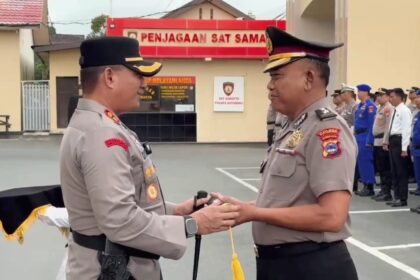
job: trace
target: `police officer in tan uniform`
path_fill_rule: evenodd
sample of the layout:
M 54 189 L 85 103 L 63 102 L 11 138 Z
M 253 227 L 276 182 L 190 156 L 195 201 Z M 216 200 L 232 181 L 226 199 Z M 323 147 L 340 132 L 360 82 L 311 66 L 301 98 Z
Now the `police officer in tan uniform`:
M 354 95 L 356 91 L 355 87 L 344 84 L 342 84 L 342 86 L 340 94 L 341 98 L 345 104 L 343 109 L 340 115 L 344 118 L 347 123 L 349 127 L 353 129 L 354 125 L 354 117 L 357 106 L 357 104 L 354 98 Z
M 342 99 L 340 94 L 341 90 L 337 89 L 339 90 L 334 90 L 334 91 L 331 95 L 331 96 L 333 99 L 333 104 L 335 105 L 333 109 L 340 115 L 341 115 L 345 107 L 345 104 L 343 100 Z
M 390 125 L 391 119 L 393 112 L 393 107 L 389 101 L 389 91 L 383 88 L 379 88 L 375 93 L 379 106 L 374 122 L 373 126 L 374 146 L 374 153 L 375 167 L 380 176 L 380 180 L 381 190 L 374 196 L 371 198 L 377 201 L 388 201 L 392 200 L 391 192 L 392 180 L 391 174 L 389 152 L 383 149 L 383 140 L 386 134 Z
M 267 27 L 269 61 L 265 70 L 272 76 L 268 86 L 270 99 L 274 109 L 286 115 L 289 119 L 289 123 L 271 147 L 261 167 L 262 181 L 256 202 L 246 203 L 228 197 L 218 196 L 223 201 L 239 205 L 241 215 L 236 224 L 252 221 L 253 234 L 256 254 L 258 280 L 322 280 L 353 280 L 358 278 L 352 259 L 343 240 L 350 236 L 349 223 L 349 211 L 356 156 L 356 143 L 351 131 L 342 117 L 333 112 L 325 95 L 329 77 L 329 52 L 342 44 L 329 46 L 304 41 L 274 27 Z
M 154 75 L 160 71 L 161 63 L 145 61 L 139 54 L 139 47 L 137 39 L 110 37 L 83 41 L 80 48 L 81 82 L 84 96 L 80 100 L 62 140 L 60 151 L 60 172 L 62 189 L 72 231 L 69 241 L 67 269 L 67 280 L 90 280 L 97 279 L 100 272 L 99 254 L 105 250 L 105 242 L 109 241 L 120 246 L 129 257 L 128 270 L 135 280 L 157 280 L 162 278 L 158 260 L 160 256 L 172 259 L 179 259 L 185 252 L 188 237 L 224 230 L 234 223 L 234 218 L 238 215 L 236 206 L 208 206 L 199 211 L 192 213 L 193 203 L 192 199 L 177 205 L 165 202 L 153 162 L 150 157 L 150 148 L 142 145 L 136 134 L 127 128 L 118 118 L 118 114 L 133 110 L 139 106 L 139 95 L 143 94 L 146 86 L 144 77 Z

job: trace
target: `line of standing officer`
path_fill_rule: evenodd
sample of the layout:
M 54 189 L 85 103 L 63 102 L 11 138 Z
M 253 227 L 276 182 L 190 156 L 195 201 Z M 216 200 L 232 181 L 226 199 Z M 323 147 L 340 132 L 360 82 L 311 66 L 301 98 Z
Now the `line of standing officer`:
M 411 123 L 412 117 L 409 108 L 404 104 L 405 94 L 401 88 L 393 88 L 390 93 L 390 102 L 394 107 L 394 108 L 389 129 L 389 135 L 384 138 L 384 149 L 389 150 L 389 153 L 391 161 L 391 171 L 394 190 L 394 200 L 386 203 L 393 207 L 407 206 L 408 188 L 408 170 L 410 163 L 408 155 L 408 147 L 410 142 L 411 130 Z
M 362 191 L 356 191 L 355 193 L 361 196 L 370 196 L 374 195 L 375 175 L 373 157 L 373 148 L 374 140 L 372 130 L 377 108 L 375 104 L 370 98 L 369 95 L 371 88 L 368 84 L 361 84 L 357 86 L 358 92 L 358 97 L 361 101 L 358 105 L 355 113 L 354 134 L 357 142 L 358 148 L 357 165 L 361 181 L 364 185 Z
M 379 105 L 373 126 L 374 146 L 374 155 L 376 171 L 379 173 L 381 190 L 377 194 L 371 197 L 376 201 L 388 201 L 392 200 L 391 192 L 392 182 L 391 176 L 389 152 L 383 149 L 383 139 L 388 132 L 393 112 L 393 107 L 389 101 L 389 97 L 390 91 L 381 87 L 379 90 L 375 92 L 377 102 Z
M 412 130 L 412 134 L 410 146 L 412 159 L 413 159 L 414 169 L 415 176 L 417 184 L 417 189 L 420 189 L 420 111 L 418 110 L 413 119 Z M 420 90 L 416 90 L 416 97 L 411 101 L 416 105 L 416 109 L 420 109 Z M 415 207 L 410 209 L 410 211 L 420 214 L 420 204 Z

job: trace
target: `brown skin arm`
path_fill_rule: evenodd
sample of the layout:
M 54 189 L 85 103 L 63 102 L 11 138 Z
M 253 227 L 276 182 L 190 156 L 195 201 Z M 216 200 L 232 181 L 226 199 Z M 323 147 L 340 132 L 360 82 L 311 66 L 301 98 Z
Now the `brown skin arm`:
M 254 205 L 249 203 L 245 203 L 230 197 L 226 197 L 219 195 L 219 199 L 227 203 L 235 204 L 240 206 L 240 215 L 235 221 L 237 225 L 251 221 L 256 221 L 263 222 L 274 225 L 300 231 L 319 232 L 339 232 L 343 227 L 347 219 L 351 198 L 350 194 L 346 191 L 336 191 L 332 192 L 328 192 L 320 196 L 317 204 L 308 205 L 284 208 L 259 208 Z

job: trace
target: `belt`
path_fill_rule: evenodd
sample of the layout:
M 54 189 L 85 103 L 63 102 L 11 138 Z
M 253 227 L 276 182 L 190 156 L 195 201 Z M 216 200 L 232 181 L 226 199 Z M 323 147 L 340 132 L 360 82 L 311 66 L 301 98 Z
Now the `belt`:
M 258 259 L 275 259 L 285 257 L 296 256 L 305 254 L 325 249 L 329 247 L 337 245 L 344 242 L 341 240 L 335 242 L 329 243 L 323 242 L 319 243 L 311 241 L 295 243 L 290 243 L 274 245 L 259 245 L 255 244 L 254 247 L 255 254 Z
M 383 138 L 384 137 L 384 133 L 379 133 L 381 134 L 374 135 L 375 140 L 376 139 Z
M 367 129 L 365 128 L 359 128 L 361 129 L 356 129 L 354 130 L 354 134 L 357 135 L 362 134 L 367 132 Z
M 75 231 L 72 231 L 73 240 L 79 245 L 93 250 L 100 251 L 105 251 L 106 236 L 102 234 L 102 235 L 89 236 L 81 234 Z M 140 250 L 114 243 L 114 244 L 118 246 L 129 256 L 137 257 L 142 258 L 159 260 L 160 256 L 155 254 Z
M 401 134 L 392 134 L 394 135 L 390 135 L 389 138 L 403 137 L 402 136 Z

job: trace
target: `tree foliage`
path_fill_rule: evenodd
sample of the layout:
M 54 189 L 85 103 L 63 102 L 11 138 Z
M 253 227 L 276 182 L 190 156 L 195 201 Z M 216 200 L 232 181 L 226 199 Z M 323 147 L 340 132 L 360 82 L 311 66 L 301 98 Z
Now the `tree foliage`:
M 102 14 L 96 17 L 91 20 L 91 28 L 92 32 L 87 35 L 88 38 L 99 37 L 105 36 L 106 20 L 106 19 L 108 16 L 104 14 Z

